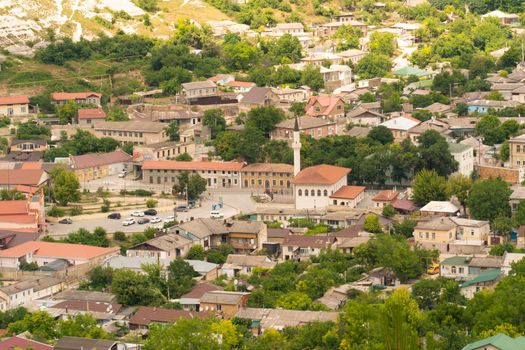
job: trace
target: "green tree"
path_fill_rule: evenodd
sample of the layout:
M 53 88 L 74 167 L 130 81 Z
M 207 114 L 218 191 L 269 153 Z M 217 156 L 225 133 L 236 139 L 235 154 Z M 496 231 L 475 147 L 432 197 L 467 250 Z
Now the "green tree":
M 412 186 L 413 191 L 412 198 L 414 202 L 420 205 L 425 205 L 431 201 L 443 201 L 448 199 L 446 188 L 447 183 L 445 179 L 437 174 L 436 171 L 423 169 L 416 174 Z
M 424 169 L 430 169 L 436 171 L 439 176 L 447 176 L 457 170 L 458 165 L 451 153 L 447 142 L 444 137 L 434 130 L 428 130 L 421 134 L 418 140 L 421 159 L 421 167 Z
M 312 65 L 307 65 L 302 72 L 301 80 L 300 81 L 301 85 L 305 85 L 311 87 L 314 91 L 318 91 L 324 87 L 324 81 L 323 77 L 320 72 L 320 68 L 316 66 Z
M 360 60 L 356 66 L 356 72 L 361 79 L 367 79 L 377 77 L 382 77 L 392 70 L 392 64 L 390 60 L 387 56 L 376 54 L 369 53 Z
M 226 122 L 224 118 L 224 112 L 220 109 L 209 109 L 204 112 L 202 123 L 210 128 L 211 134 L 212 139 L 215 139 L 219 133 L 225 130 L 226 126 Z
M 189 154 L 185 152 L 186 153 L 182 153 L 175 157 L 175 160 L 178 161 L 188 161 L 188 162 L 193 160 L 193 158 Z
M 301 292 L 291 291 L 291 292 L 284 294 L 277 299 L 277 306 L 285 309 L 298 310 L 308 310 L 311 305 L 312 301 L 307 294 Z
M 383 55 L 389 57 L 393 55 L 395 50 L 395 41 L 393 33 L 383 32 L 373 32 L 370 36 L 370 52 L 379 55 Z
M 198 174 L 194 174 L 189 177 L 189 179 L 187 189 L 188 200 L 189 199 L 195 199 L 199 197 L 206 189 L 206 180 Z
M 495 218 L 492 224 L 492 229 L 494 233 L 500 236 L 503 236 L 507 238 L 510 236 L 512 230 L 515 225 L 515 223 L 513 219 L 505 216 L 500 216 Z
M 378 142 L 384 145 L 390 144 L 393 143 L 394 139 L 392 132 L 387 128 L 384 126 L 380 125 L 372 128 L 369 133 L 368 132 L 367 138 Z
M 105 267 L 97 266 L 88 273 L 88 282 L 81 285 L 81 289 L 85 289 L 99 291 L 107 291 L 112 283 L 113 274 L 114 270 L 109 267 Z
M 169 124 L 165 129 L 166 134 L 172 142 L 173 141 L 180 141 L 179 126 L 177 121 L 173 121 L 169 123 Z
M 190 248 L 186 257 L 186 259 L 191 260 L 205 260 L 206 254 L 206 253 L 202 245 L 198 244 L 199 245 L 194 245 Z
M 396 211 L 394 207 L 390 204 L 386 204 L 382 209 L 382 215 L 387 218 L 392 218 L 396 213 Z
M 271 106 L 267 107 L 261 107 L 255 108 L 250 110 L 247 115 L 246 126 L 248 128 L 252 127 L 261 131 L 263 134 L 268 135 L 275 127 L 278 123 L 282 121 L 286 118 L 284 113 L 281 109 Z
M 348 25 L 341 25 L 338 29 L 334 35 L 333 38 L 337 40 L 337 51 L 343 51 L 349 49 L 355 48 L 359 48 L 359 39 L 362 35 L 362 32 L 358 28 Z
M 116 270 L 113 274 L 111 286 L 111 292 L 115 294 L 119 303 L 132 306 L 143 305 L 160 305 L 165 302 L 165 298 L 159 289 L 151 285 L 148 276 L 129 270 L 122 269 L 120 270 Z
M 36 339 L 46 341 L 56 339 L 59 334 L 56 325 L 56 320 L 45 311 L 37 311 L 33 313 L 26 314 L 24 318 L 18 321 L 9 324 L 7 329 L 9 334 L 18 334 L 28 331 Z
M 472 186 L 469 197 L 467 201 L 467 205 L 471 214 L 475 219 L 482 220 L 488 220 L 493 222 L 495 218 L 502 216 L 510 216 L 510 211 L 509 200 L 511 191 L 507 183 L 498 178 L 498 179 L 477 180 Z
M 73 172 L 62 166 L 55 166 L 51 171 L 51 186 L 53 197 L 60 205 L 66 205 L 70 202 L 72 202 L 80 200 L 80 190 L 79 192 L 80 185 L 78 180 Z
M 29 122 L 18 124 L 17 129 L 16 138 L 25 140 L 46 139 L 50 138 L 51 134 L 51 129 L 47 126 L 38 124 L 34 121 L 27 121 Z
M 379 217 L 377 215 L 373 214 L 369 214 L 365 217 L 364 224 L 364 228 L 367 232 L 376 233 L 382 233 L 383 231 L 379 221 Z
M 67 124 L 72 123 L 77 114 L 78 106 L 75 102 L 71 101 L 68 101 L 67 103 L 59 105 L 56 108 L 58 118 L 59 116 L 60 123 L 64 125 Z
M 96 319 L 92 315 L 88 314 L 79 314 L 64 320 L 59 321 L 58 326 L 58 331 L 61 336 L 69 336 L 86 338 L 95 339 L 103 339 L 108 338 L 108 334 L 102 328 L 102 326 L 98 324 Z
M 398 221 L 394 222 L 393 225 L 393 232 L 394 234 L 402 236 L 406 238 L 410 238 L 414 236 L 413 235 L 414 229 L 417 224 L 416 222 L 407 218 L 404 218 L 403 221 L 398 222 Z
M 523 201 L 520 201 L 513 216 L 515 221 L 516 225 L 521 226 L 521 225 L 525 225 L 525 201 L 521 200 Z
M 423 279 L 415 283 L 412 287 L 412 296 L 416 301 L 418 303 L 419 307 L 425 310 L 434 309 L 439 303 L 453 303 L 464 302 L 462 295 L 461 295 L 458 282 L 440 277 L 433 279 Z
M 110 121 L 127 121 L 129 120 L 129 116 L 117 105 L 112 105 L 109 109 L 107 115 L 107 120 Z
M 290 112 L 291 112 L 297 117 L 303 116 L 305 113 L 305 102 L 293 102 L 290 108 Z
M 196 283 L 194 279 L 198 274 L 195 271 L 192 266 L 181 258 L 177 258 L 170 263 L 168 270 L 168 287 L 170 291 L 170 298 L 178 298 L 182 295 L 188 292 L 193 288 Z
M 465 213 L 466 211 L 466 206 L 469 194 L 472 187 L 472 180 L 464 175 L 460 174 L 455 174 L 450 176 L 447 182 L 447 188 L 446 186 L 447 193 L 449 197 L 455 196 L 463 207 Z

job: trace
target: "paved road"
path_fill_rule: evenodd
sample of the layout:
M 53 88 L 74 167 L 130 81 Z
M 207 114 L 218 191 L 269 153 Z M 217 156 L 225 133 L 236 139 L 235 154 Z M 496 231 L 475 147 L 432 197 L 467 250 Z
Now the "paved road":
M 202 207 L 191 209 L 187 212 L 176 213 L 178 221 L 187 221 L 191 218 L 205 218 L 209 217 L 212 205 L 218 203 L 221 198 L 224 204 L 220 210 L 226 218 L 239 214 L 241 212 L 249 212 L 255 208 L 255 204 L 250 197 L 250 192 L 239 190 L 225 190 L 221 191 L 217 190 L 213 190 L 203 194 Z M 112 233 L 116 231 L 122 231 L 127 233 L 136 232 L 142 232 L 146 227 L 159 225 L 160 223 L 151 224 L 123 226 L 122 221 L 129 217 L 134 210 L 121 211 L 122 219 L 118 220 L 113 220 L 105 218 L 89 218 L 82 220 L 77 220 L 73 217 L 73 224 L 68 225 L 64 224 L 51 224 L 48 229 L 48 234 L 52 236 L 63 236 L 80 228 L 84 228 L 88 230 L 93 230 L 97 227 L 103 227 L 108 233 Z M 164 219 L 174 214 L 173 210 L 159 212 L 157 217 Z

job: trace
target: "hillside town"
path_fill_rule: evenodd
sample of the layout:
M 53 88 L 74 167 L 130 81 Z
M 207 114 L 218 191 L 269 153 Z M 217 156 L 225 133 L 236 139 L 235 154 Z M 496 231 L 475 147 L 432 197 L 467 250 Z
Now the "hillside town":
M 525 350 L 525 147 L 525 5 L 524 1 L 452 0 L 329 1 L 211 0 L 205 2 L 228 18 L 198 22 L 192 18 L 177 20 L 169 37 L 156 36 L 152 23 L 168 13 L 160 1 L 133 1 L 134 14 L 101 8 L 111 14 L 96 21 L 109 30 L 114 23 L 140 17 L 152 36 L 121 30 L 86 39 L 50 30 L 48 42 L 23 55 L 4 46 L 0 62 L 0 349 L 98 350 L 205 349 L 336 349 Z

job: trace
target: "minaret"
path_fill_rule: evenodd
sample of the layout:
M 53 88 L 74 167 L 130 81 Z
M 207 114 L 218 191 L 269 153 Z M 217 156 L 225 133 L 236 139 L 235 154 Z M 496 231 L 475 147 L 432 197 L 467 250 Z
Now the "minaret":
M 301 168 L 301 157 L 300 152 L 301 148 L 300 135 L 298 120 L 297 115 L 295 118 L 295 122 L 293 134 L 293 140 L 292 147 L 294 154 L 294 176 L 298 174 L 300 172 Z

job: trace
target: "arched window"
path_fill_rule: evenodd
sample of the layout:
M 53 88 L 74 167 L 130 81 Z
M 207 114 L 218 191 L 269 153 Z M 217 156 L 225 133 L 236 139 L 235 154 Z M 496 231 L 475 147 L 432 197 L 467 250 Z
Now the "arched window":
M 291 185 L 290 181 L 287 181 L 287 188 L 290 188 L 291 186 Z
M 309 192 L 308 193 L 308 189 L 305 189 L 304 194 L 305 192 L 305 196 L 308 196 Z
M 315 196 L 315 190 L 312 189 L 311 192 L 311 196 Z
M 302 191 L 300 188 L 298 191 L 298 196 L 302 196 Z
M 325 188 L 324 193 L 325 198 L 327 195 L 328 197 L 328 192 Z
M 317 196 L 321 196 L 321 190 L 319 190 L 321 189 L 317 190 Z

